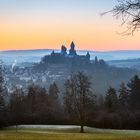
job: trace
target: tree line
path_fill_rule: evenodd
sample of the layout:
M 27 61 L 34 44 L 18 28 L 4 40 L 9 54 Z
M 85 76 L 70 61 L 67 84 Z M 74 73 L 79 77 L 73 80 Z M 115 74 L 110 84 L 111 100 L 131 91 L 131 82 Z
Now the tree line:
M 50 85 L 48 89 L 35 84 L 30 85 L 25 91 L 21 88 L 15 87 L 13 92 L 9 94 L 8 88 L 6 85 L 2 70 L 2 67 L 0 70 L 0 127 L 8 126 L 13 125 L 17 126 L 21 124 L 72 124 L 81 126 L 80 132 L 84 132 L 84 126 L 90 126 L 102 128 L 133 129 L 140 129 L 140 79 L 136 74 L 125 86 L 125 83 L 121 83 L 120 88 L 118 91 L 112 87 L 109 87 L 107 91 L 105 96 L 95 95 L 91 86 L 90 78 L 83 72 L 78 72 L 72 75 L 65 81 L 64 86 L 63 93 L 59 88 L 55 82 Z

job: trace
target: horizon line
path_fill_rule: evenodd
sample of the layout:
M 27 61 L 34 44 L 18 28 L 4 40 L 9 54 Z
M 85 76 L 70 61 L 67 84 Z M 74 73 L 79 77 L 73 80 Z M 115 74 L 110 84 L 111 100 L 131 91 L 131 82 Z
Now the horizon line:
M 54 50 L 58 51 L 62 49 L 61 48 L 59 49 L 55 48 L 57 49 L 47 48 L 42 48 L 40 49 L 13 49 L 9 50 L 11 49 L 7 50 L 0 50 L 0 52 L 8 52 L 21 51 L 38 51 L 49 50 L 53 50 L 56 51 Z M 123 52 L 128 51 L 140 51 L 140 49 L 138 50 L 139 49 L 134 50 L 136 49 L 127 49 L 129 50 L 125 49 L 113 50 L 92 50 L 80 49 L 76 49 L 76 51 L 83 51 L 96 52 L 102 52 L 100 53 L 105 52 L 116 52 L 123 51 L 121 52 L 125 51 Z

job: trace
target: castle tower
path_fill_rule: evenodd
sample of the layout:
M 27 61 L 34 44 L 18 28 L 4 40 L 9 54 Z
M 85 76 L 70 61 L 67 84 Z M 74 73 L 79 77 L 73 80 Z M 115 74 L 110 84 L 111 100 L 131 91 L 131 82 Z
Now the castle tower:
M 72 42 L 70 46 L 69 55 L 75 57 L 73 56 L 77 56 L 76 50 L 75 49 L 75 45 L 73 41 Z
M 75 50 L 75 45 L 73 41 L 72 42 L 70 46 L 71 50 Z
M 89 52 L 87 52 L 86 56 L 88 60 L 90 60 L 90 56 Z
M 61 51 L 61 55 L 65 56 L 66 54 L 67 56 L 67 48 L 63 45 L 62 44 Z

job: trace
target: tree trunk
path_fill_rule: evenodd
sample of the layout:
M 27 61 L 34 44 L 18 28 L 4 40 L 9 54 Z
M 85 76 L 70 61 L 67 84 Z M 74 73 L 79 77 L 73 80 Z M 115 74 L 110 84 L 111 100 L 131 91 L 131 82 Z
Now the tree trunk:
M 16 123 L 16 132 L 18 132 L 18 125 Z
M 84 126 L 82 124 L 81 127 L 80 133 L 84 133 Z

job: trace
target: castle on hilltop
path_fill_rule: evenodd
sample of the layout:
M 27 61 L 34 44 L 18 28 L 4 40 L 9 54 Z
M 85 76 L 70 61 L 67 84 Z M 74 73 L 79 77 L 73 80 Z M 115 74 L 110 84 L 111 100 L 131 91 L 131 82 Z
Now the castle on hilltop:
M 54 51 L 51 51 L 53 52 L 49 55 L 47 55 L 42 58 L 41 63 L 54 64 L 52 63 L 58 64 L 69 63 L 71 62 L 76 64 L 77 63 L 83 63 L 85 64 L 90 63 L 90 55 L 88 51 L 86 55 L 78 55 L 75 49 L 75 45 L 73 41 L 70 45 L 70 48 L 68 53 L 67 48 L 63 45 L 62 44 L 61 50 L 62 51 L 58 53 Z

